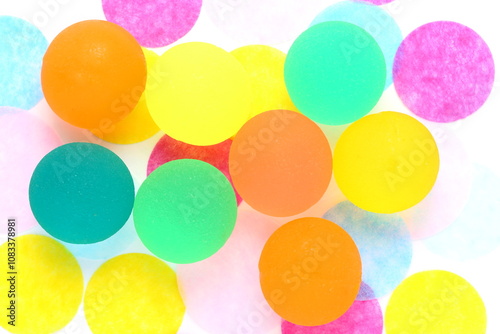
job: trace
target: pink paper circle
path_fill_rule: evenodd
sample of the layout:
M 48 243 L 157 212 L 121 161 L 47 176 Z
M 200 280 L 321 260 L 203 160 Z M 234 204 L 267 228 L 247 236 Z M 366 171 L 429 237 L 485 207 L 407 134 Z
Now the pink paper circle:
M 196 263 L 176 266 L 179 284 L 188 315 L 201 327 L 211 333 L 266 333 L 270 330 L 279 326 L 280 319 L 269 306 L 262 293 L 260 286 L 258 264 L 261 252 L 267 240 L 278 227 L 270 218 L 262 214 L 250 211 L 239 210 L 238 217 L 234 231 L 228 241 L 218 252 L 208 259 Z
M 393 0 L 360 0 L 363 2 L 372 3 L 370 4 L 378 5 L 382 5 L 395 1 Z
M 371 299 L 373 300 L 359 301 L 355 301 L 346 313 L 336 320 L 330 323 L 320 326 L 309 327 L 296 325 L 287 321 L 282 321 L 282 334 L 350 334 L 354 333 L 365 334 L 381 334 L 383 329 L 383 318 L 381 308 L 377 299 Z
M 37 225 L 36 220 L 31 211 L 28 194 L 30 180 L 34 170 L 40 160 L 52 150 L 61 145 L 61 141 L 57 134 L 47 125 L 35 116 L 23 110 L 0 107 L 0 132 L 2 136 L 0 143 L 0 184 L 4 190 L 0 194 L 0 211 L 2 215 L 1 219 L 16 218 L 17 222 L 16 231 L 18 233 L 25 231 Z M 6 224 L 2 224 L 1 233 L 5 233 Z
M 494 63 L 492 55 L 487 45 L 481 37 L 471 29 L 461 24 L 447 21 L 437 21 L 422 26 L 413 31 L 403 42 L 397 52 L 393 69 L 394 83 L 398 94 L 405 105 L 416 115 L 428 120 L 442 123 L 455 121 L 466 117 L 478 110 L 484 103 L 490 94 L 494 80 Z
M 209 163 L 221 171 L 228 179 L 232 183 L 231 177 L 229 171 L 229 151 L 233 140 L 229 139 L 218 144 L 206 146 L 198 146 L 185 143 L 174 139 L 167 135 L 164 135 L 155 146 L 149 158 L 147 169 L 147 175 L 148 175 L 160 166 L 170 161 L 180 159 L 197 159 Z M 241 203 L 242 199 L 235 190 L 237 202 L 239 205 Z
M 108 0 L 103 0 L 102 3 L 105 16 L 108 21 L 115 23 L 121 26 L 131 33 L 142 46 L 155 48 L 168 45 L 178 40 L 190 31 L 196 22 L 199 16 L 202 3 L 202 0 Z

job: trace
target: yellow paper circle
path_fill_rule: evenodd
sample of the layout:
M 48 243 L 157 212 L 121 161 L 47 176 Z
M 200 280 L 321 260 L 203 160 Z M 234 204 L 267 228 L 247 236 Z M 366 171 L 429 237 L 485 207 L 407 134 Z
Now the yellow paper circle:
M 86 318 L 90 328 L 94 334 L 123 333 L 165 334 L 176 333 L 182 323 L 185 307 L 179 292 L 175 273 L 169 266 L 157 258 L 146 254 L 130 253 L 115 257 L 103 264 L 90 279 L 84 298 L 84 309 Z
M 149 78 L 146 87 L 146 98 L 151 115 L 162 131 L 177 140 L 194 145 L 212 145 L 224 141 L 235 134 L 249 117 L 251 108 L 251 92 L 249 76 L 241 64 L 229 53 L 211 44 L 198 42 L 192 42 L 178 45 L 166 51 L 158 60 L 153 70 L 158 75 Z
M 76 314 L 83 295 L 83 275 L 79 265 L 75 258 L 62 244 L 51 238 L 38 235 L 24 235 L 15 238 L 15 246 L 6 242 L 0 246 L 0 255 L 3 260 L 3 277 L 0 281 L 0 301 L 3 310 L 1 326 L 12 333 L 43 334 L 56 332 L 68 324 Z M 13 320 L 5 315 L 12 313 L 5 309 L 12 306 L 11 300 L 15 300 L 15 327 L 8 323 Z M 13 251 L 15 255 L 14 268 L 7 264 L 8 255 L 12 255 Z M 13 271 L 17 274 L 8 274 Z
M 271 110 L 287 110 L 298 111 L 291 99 L 286 88 L 284 78 L 284 66 L 286 54 L 272 47 L 263 45 L 249 45 L 233 50 L 231 53 L 244 67 L 250 76 L 250 81 L 253 94 L 251 117 L 255 116 L 263 112 Z
M 450 272 L 438 270 L 432 270 L 415 274 L 403 281 L 399 287 L 395 290 L 389 301 L 386 312 L 385 323 L 387 334 L 440 334 L 444 333 L 467 334 L 482 334 L 486 332 L 486 311 L 483 301 L 475 289 L 463 278 Z
M 334 151 L 333 160 L 334 175 L 340 189 L 347 198 L 357 206 L 365 210 L 377 213 L 392 213 L 402 211 L 419 203 L 431 190 L 436 180 L 439 168 L 439 154 L 434 138 L 424 125 L 411 116 L 396 112 L 382 112 L 377 114 L 366 116 L 350 125 L 339 138 Z
M 114 124 L 105 122 L 101 123 L 99 128 L 91 130 L 96 136 L 109 142 L 117 144 L 131 144 L 143 141 L 153 136 L 160 130 L 152 118 L 147 107 L 145 93 L 140 96 L 139 101 L 134 109 L 124 119 Z M 152 71 L 154 65 L 159 57 L 156 53 L 150 50 L 143 48 L 147 66 L 148 78 L 156 76 Z M 128 98 L 133 99 L 138 97 L 130 96 L 123 99 L 120 103 L 125 106 L 129 103 Z

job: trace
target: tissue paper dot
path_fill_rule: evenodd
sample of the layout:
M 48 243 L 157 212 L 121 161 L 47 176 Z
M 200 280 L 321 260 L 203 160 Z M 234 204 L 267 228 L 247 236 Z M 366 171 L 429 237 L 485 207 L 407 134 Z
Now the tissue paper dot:
M 384 90 L 386 78 L 386 67 L 383 53 L 374 38 L 367 32 L 354 24 L 337 21 L 320 23 L 312 26 L 298 37 L 290 48 L 285 64 L 285 80 L 288 91 L 293 102 L 302 113 L 318 123 L 332 125 L 340 125 L 350 123 L 367 114 L 375 106 Z
M 211 145 L 219 143 L 233 136 L 250 116 L 251 108 L 251 89 L 249 76 L 241 64 L 229 53 L 213 45 L 199 42 L 193 42 L 178 45 L 166 51 L 159 59 L 152 70 L 158 75 L 149 79 L 146 90 L 146 96 L 148 107 L 153 118 L 162 131 L 177 140 L 194 145 Z
M 336 145 L 333 157 L 333 165 L 334 175 L 340 189 L 351 202 L 364 210 L 379 213 L 392 213 L 408 209 L 421 201 L 431 190 L 436 180 L 439 168 L 439 153 L 433 137 L 424 125 L 410 116 L 396 112 L 381 112 L 363 118 L 349 126 L 341 136 Z
M 282 110 L 274 110 L 262 113 L 249 120 L 236 135 L 232 144 L 229 159 L 231 176 L 237 191 L 248 204 L 253 208 L 268 215 L 281 217 L 294 215 L 303 212 L 320 200 L 327 188 L 332 177 L 331 151 L 327 140 L 320 128 L 313 122 L 306 117 L 294 111 Z
M 355 300 L 361 283 L 361 259 L 355 243 L 347 233 L 337 225 L 327 220 L 319 218 L 301 218 L 282 225 L 268 240 L 262 252 L 259 263 L 261 288 L 268 303 L 282 318 L 297 325 L 308 326 L 324 325 L 337 319 L 349 309 Z
M 62 119 L 75 126 L 92 130 L 106 129 L 127 116 L 138 103 L 144 89 L 146 81 L 146 64 L 143 52 L 135 39 L 126 30 L 115 24 L 109 22 L 97 20 L 89 20 L 76 23 L 59 33 L 49 46 L 43 60 L 41 76 L 43 93 L 51 109 Z
M 458 218 L 449 226 L 446 229 L 425 241 L 425 245 L 433 252 L 450 259 L 462 261 L 474 259 L 489 253 L 496 249 L 500 246 L 500 227 L 495 223 L 500 215 L 500 196 L 498 192 L 500 185 L 500 178 L 487 168 L 480 166 L 476 166 L 473 170 L 473 179 L 470 194 L 463 210 Z
M 236 0 L 205 0 L 204 5 L 208 16 L 217 27 L 228 36 L 242 44 L 278 44 L 292 39 L 296 36 L 305 28 L 307 24 L 304 19 L 307 17 L 308 9 L 308 3 L 301 0 L 254 0 L 250 1 Z
M 0 282 L 1 295 L 0 300 L 4 309 L 0 325 L 11 333 L 53 333 L 65 327 L 75 316 L 81 302 L 84 286 L 83 274 L 76 259 L 63 245 L 49 237 L 29 234 L 15 237 L 15 246 L 6 242 L 0 246 L 0 254 L 5 261 L 3 266 L 4 274 Z M 16 248 L 15 262 L 14 269 L 10 268 L 7 261 L 12 246 Z M 15 309 L 15 327 L 10 324 L 12 311 L 6 309 L 12 305 Z M 10 298 L 8 293 L 13 288 L 16 297 Z M 17 274 L 9 274 L 13 271 Z M 15 304 L 11 304 L 14 299 Z
M 383 317 L 381 308 L 378 300 L 374 299 L 373 300 L 361 301 L 355 301 L 351 307 L 339 318 L 330 323 L 324 325 L 311 327 L 305 326 L 299 326 L 287 321 L 283 321 L 281 327 L 281 334 L 288 334 L 353 334 L 351 333 L 360 334 L 382 334 L 383 328 Z
M 199 16 L 202 3 L 202 0 L 164 0 L 160 1 L 144 0 L 135 1 L 121 0 L 102 0 L 102 6 L 107 20 L 123 27 L 133 35 L 142 46 L 154 48 L 166 46 L 180 39 L 190 31 L 196 22 Z
M 433 270 L 416 273 L 408 278 L 395 290 L 388 303 L 385 316 L 385 327 L 388 334 L 413 333 L 432 333 L 482 334 L 486 333 L 486 310 L 482 299 L 472 285 L 463 278 L 450 272 L 439 270 Z
M 146 102 L 145 94 L 143 92 L 138 103 L 132 111 L 126 117 L 114 124 L 109 123 L 106 127 L 102 127 L 92 130 L 93 134 L 109 142 L 119 144 L 129 144 L 141 142 L 151 137 L 159 131 L 159 127 L 155 123 L 150 115 Z M 152 73 L 152 69 L 158 58 L 158 55 L 152 51 L 143 48 L 148 71 L 148 77 L 156 74 Z
M 376 5 L 382 5 L 393 2 L 395 0 L 362 0 L 362 1 Z
M 362 28 L 366 31 L 373 37 L 380 47 L 383 53 L 386 65 L 386 77 L 385 88 L 391 85 L 393 81 L 392 71 L 394 58 L 397 50 L 402 41 L 402 35 L 399 27 L 395 21 L 384 9 L 367 3 L 350 1 L 342 1 L 330 6 L 321 12 L 314 20 L 311 25 L 319 24 L 324 22 L 333 21 L 342 21 L 354 24 Z
M 87 322 L 93 334 L 124 333 L 150 333 L 169 334 L 177 332 L 182 322 L 185 311 L 185 307 L 179 292 L 175 272 L 166 264 L 160 260 L 147 254 L 129 253 L 110 259 L 97 269 L 89 281 L 84 298 L 84 311 Z
M 260 255 L 265 243 L 278 226 L 268 217 L 253 211 L 239 211 L 238 217 L 234 231 L 226 244 L 212 257 L 194 264 L 182 265 L 177 266 L 178 279 L 189 316 L 201 327 L 211 333 L 265 333 L 274 328 L 279 327 L 280 319 L 268 305 L 260 289 L 258 263 Z
M 444 21 L 439 21 L 426 24 L 416 29 L 406 37 L 397 52 L 393 70 L 395 87 L 398 94 L 405 105 L 418 116 L 431 121 L 445 123 L 465 118 L 476 111 L 484 104 L 490 93 L 493 86 L 495 71 L 492 55 L 485 41 L 473 30 L 459 23 Z
M 292 110 L 297 111 L 290 98 L 287 91 L 284 80 L 284 66 L 286 55 L 282 52 L 274 48 L 263 45 L 249 45 L 233 50 L 231 53 L 244 67 L 249 74 L 251 79 L 251 86 L 253 93 L 251 117 L 266 111 L 279 109 Z
M 78 244 L 87 244 L 102 241 L 114 234 L 125 224 L 131 213 L 134 201 L 134 186 L 131 174 L 123 161 L 110 150 L 95 144 L 81 142 L 67 144 L 59 147 L 47 154 L 38 164 L 32 176 L 29 189 L 29 196 L 31 208 L 35 217 L 42 227 L 52 236 L 66 242 Z
M 9 106 L 28 110 L 35 106 L 43 97 L 41 88 L 40 77 L 40 71 L 42 62 L 42 58 L 47 48 L 48 42 L 42 33 L 34 26 L 28 22 L 16 17 L 6 16 L 0 16 L 0 89 L 1 93 L 0 98 L 0 106 Z
M 473 166 L 464 148 L 459 140 L 453 132 L 441 129 L 441 131 L 436 130 L 436 139 L 440 154 L 440 168 L 435 185 L 431 191 L 420 203 L 409 209 L 401 213 L 409 229 L 412 239 L 417 240 L 425 239 L 435 235 L 450 226 L 461 214 L 469 198 L 472 185 L 472 174 Z
M 237 212 L 237 207 L 234 191 L 228 179 L 215 167 L 202 161 L 189 159 L 181 159 L 172 161 L 161 166 L 149 175 L 138 191 L 133 215 L 137 232 L 144 245 L 154 254 L 164 260 L 175 263 L 193 263 L 209 257 L 219 250 L 225 243 L 231 234 L 235 224 Z
M 328 211 L 323 218 L 330 220 L 341 227 L 351 236 L 358 247 L 361 257 L 363 270 L 362 279 L 371 289 L 369 296 L 361 290 L 358 294 L 357 300 L 367 300 L 382 297 L 389 293 L 406 277 L 412 258 L 412 246 L 409 231 L 402 218 L 395 214 L 390 215 L 367 212 L 347 201 L 340 203 Z
M 148 161 L 147 174 L 151 174 L 155 169 L 164 164 L 171 161 L 181 159 L 197 159 L 211 164 L 224 174 L 232 184 L 232 183 L 229 171 L 229 153 L 232 142 L 230 139 L 224 141 L 218 144 L 206 146 L 199 146 L 187 144 L 176 140 L 166 135 L 164 135 L 155 146 Z M 238 204 L 242 201 L 241 197 L 235 192 Z
M 55 131 L 37 117 L 23 110 L 4 107 L 0 107 L 0 132 L 3 138 L 0 142 L 0 183 L 6 191 L 0 192 L 0 208 L 5 220 L 9 217 L 17 219 L 17 232 L 23 232 L 37 225 L 35 218 L 30 210 L 28 192 L 30 179 L 37 164 L 47 153 L 61 145 L 61 141 Z M 1 233 L 6 233 L 6 225 L 2 224 Z

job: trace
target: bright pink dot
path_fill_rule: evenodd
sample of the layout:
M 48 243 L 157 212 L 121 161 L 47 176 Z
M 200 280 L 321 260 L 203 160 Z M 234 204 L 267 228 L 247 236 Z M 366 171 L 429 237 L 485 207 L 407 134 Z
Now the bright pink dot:
M 232 183 L 229 171 L 229 151 L 233 140 L 229 139 L 218 144 L 207 146 L 201 146 L 191 145 L 174 139 L 167 135 L 164 135 L 155 146 L 149 158 L 147 169 L 147 176 L 160 166 L 170 161 L 180 159 L 197 159 L 209 163 L 221 171 L 229 180 Z M 242 200 L 235 189 L 237 203 L 240 204 Z
M 168 45 L 178 40 L 191 30 L 199 17 L 202 0 L 103 0 L 102 3 L 105 16 L 108 21 L 115 23 L 121 26 L 131 33 L 142 46 L 155 48 Z
M 395 1 L 393 0 L 360 0 L 363 2 L 372 3 L 370 4 L 378 5 L 382 5 Z
M 447 21 L 439 21 L 426 24 L 413 31 L 403 42 L 397 52 L 393 68 L 394 82 L 397 92 L 405 105 L 416 115 L 428 120 L 441 123 L 452 122 L 466 117 L 478 110 L 485 102 L 491 91 L 494 80 L 494 62 L 490 51 L 487 45 L 479 35 L 471 29 L 461 24 Z
M 295 325 L 287 321 L 282 321 L 282 334 L 361 334 L 381 334 L 383 329 L 383 315 L 378 300 L 374 299 L 373 300 L 359 301 L 355 301 L 351 307 L 346 313 L 336 320 L 330 323 L 320 326 L 315 326 L 311 327 Z

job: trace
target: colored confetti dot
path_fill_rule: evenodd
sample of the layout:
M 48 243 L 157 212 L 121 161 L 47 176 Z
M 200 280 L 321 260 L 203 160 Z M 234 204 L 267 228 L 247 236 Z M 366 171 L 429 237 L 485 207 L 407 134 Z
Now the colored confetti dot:
M 413 207 L 401 213 L 409 229 L 412 239 L 417 240 L 425 239 L 435 235 L 450 226 L 461 214 L 469 198 L 473 180 L 472 172 L 473 167 L 469 158 L 464 148 L 458 138 L 451 131 L 447 130 L 436 134 L 436 139 L 440 154 L 440 168 L 435 185 L 429 194 L 419 203 Z
M 426 240 L 425 244 L 432 252 L 448 258 L 461 261 L 474 259 L 491 252 L 500 246 L 500 227 L 495 223 L 500 215 L 500 195 L 497 193 L 500 186 L 500 178 L 488 169 L 481 166 L 475 166 L 473 173 L 473 181 L 470 195 L 459 217 L 453 223 L 440 233 Z
M 134 186 L 131 174 L 123 161 L 111 151 L 98 145 L 89 143 L 71 143 L 59 147 L 48 154 L 39 162 L 32 176 L 29 189 L 29 196 L 31 208 L 36 219 L 45 230 L 54 237 L 66 242 L 78 244 L 85 244 L 98 242 L 106 239 L 117 232 L 125 224 L 131 213 L 134 201 Z
M 164 135 L 155 146 L 148 161 L 147 174 L 151 174 L 155 169 L 164 164 L 171 161 L 181 159 L 197 159 L 211 164 L 224 174 L 232 184 L 232 183 L 229 171 L 229 153 L 232 142 L 230 139 L 224 141 L 218 144 L 206 146 L 199 146 L 187 144 L 176 140 L 166 135 Z M 242 200 L 235 190 L 238 205 Z
M 320 128 L 313 122 L 306 117 L 294 111 L 280 110 L 274 110 L 262 113 L 249 120 L 236 135 L 232 144 L 229 159 L 231 176 L 238 192 L 247 203 L 253 208 L 268 215 L 281 217 L 294 215 L 303 212 L 320 200 L 328 187 L 332 174 L 331 150 L 327 140 Z
M 395 0 L 362 0 L 362 1 L 376 5 L 382 5 L 390 3 L 394 1 Z
M 284 319 L 295 324 L 305 326 L 315 326 L 327 324 L 339 318 L 349 309 L 355 300 L 361 283 L 361 259 L 355 243 L 347 233 L 337 225 L 327 220 L 319 218 L 302 218 L 290 222 L 279 228 L 268 240 L 262 252 L 259 264 L 261 288 L 267 301 L 274 310 Z
M 89 129 L 106 129 L 128 115 L 137 104 L 144 90 L 146 79 L 146 64 L 143 52 L 135 39 L 126 30 L 115 24 L 109 22 L 97 20 L 90 20 L 76 23 L 65 29 L 53 40 L 44 56 L 41 75 L 43 92 L 50 107 L 58 116 L 67 122 L 78 127 Z
M 150 333 L 169 334 L 176 333 L 182 322 L 185 311 L 185 307 L 179 292 L 175 272 L 166 264 L 160 260 L 147 254 L 129 253 L 111 259 L 106 262 L 94 273 L 89 282 L 84 296 L 84 311 L 87 322 L 93 334 L 122 333 Z
M 137 40 L 142 46 L 154 48 L 168 45 L 180 39 L 190 31 L 196 22 L 199 16 L 202 3 L 202 0 L 163 0 L 159 1 L 145 0 L 134 1 L 124 0 L 103 0 L 102 5 L 106 19 L 123 27 L 129 31 Z
M 495 70 L 492 55 L 485 41 L 473 30 L 461 24 L 447 21 L 439 21 L 426 24 L 418 28 L 405 38 L 397 52 L 393 70 L 395 87 L 398 94 L 405 105 L 418 116 L 431 121 L 446 123 L 465 118 L 476 111 L 484 104 L 492 89 Z
M 329 210 L 323 217 L 335 223 L 344 229 L 353 239 L 358 247 L 361 257 L 363 270 L 362 279 L 371 289 L 369 296 L 361 290 L 356 299 L 364 300 L 382 297 L 390 292 L 405 278 L 412 260 L 412 247 L 410 235 L 404 221 L 400 216 L 371 213 L 358 208 L 348 201 L 344 201 Z
M 374 38 L 367 32 L 354 24 L 336 21 L 314 25 L 299 36 L 290 49 L 285 64 L 285 80 L 288 91 L 292 100 L 299 110 L 314 121 L 322 124 L 339 125 L 350 123 L 367 114 L 375 106 L 384 90 L 386 67 L 383 53 Z
M 146 90 L 146 96 L 148 107 L 153 118 L 161 130 L 173 138 L 194 145 L 211 145 L 219 143 L 233 136 L 250 116 L 251 108 L 251 89 L 249 76 L 241 64 L 229 53 L 213 45 L 199 42 L 192 42 L 175 46 L 164 53 L 157 62 L 153 70 L 158 74 L 158 78 L 149 78 Z
M 333 21 L 342 21 L 354 24 L 366 30 L 376 41 L 380 47 L 383 53 L 386 65 L 386 79 L 385 88 L 391 85 L 393 81 L 392 71 L 394 58 L 397 50 L 402 41 L 402 35 L 399 27 L 395 21 L 386 11 L 379 7 L 367 3 L 350 1 L 341 1 L 327 8 L 316 17 L 311 25 L 319 24 L 324 22 Z
M 283 334 L 329 334 L 333 333 L 338 334 L 350 334 L 354 333 L 359 334 L 382 334 L 383 328 L 383 317 L 380 305 L 377 299 L 371 299 L 373 300 L 359 301 L 355 301 L 348 311 L 339 318 L 330 323 L 324 325 L 311 327 L 307 326 L 299 326 L 287 321 L 282 321 L 281 332 Z
M 137 232 L 144 245 L 154 254 L 164 260 L 175 263 L 193 263 L 209 257 L 219 250 L 225 243 L 231 234 L 235 225 L 237 210 L 235 195 L 232 186 L 225 176 L 215 167 L 202 161 L 189 159 L 182 159 L 172 161 L 161 166 L 151 173 L 138 190 L 133 216 Z
M 306 27 L 307 23 L 300 19 L 308 12 L 308 3 L 301 0 L 254 0 L 250 1 L 232 0 L 204 0 L 204 6 L 209 17 L 216 26 L 224 33 L 242 44 L 278 44 L 292 39 L 296 36 Z
M 29 234 L 15 237 L 15 246 L 6 242 L 0 246 L 0 254 L 5 261 L 3 267 L 5 273 L 15 272 L 17 274 L 6 274 L 0 281 L 0 290 L 6 292 L 1 294 L 0 301 L 5 308 L 0 325 L 10 332 L 26 334 L 31 333 L 53 333 L 65 327 L 73 318 L 76 314 L 82 298 L 84 286 L 83 274 L 75 257 L 60 243 L 48 237 Z M 7 264 L 8 252 L 12 252 L 11 247 L 16 247 L 14 268 Z M 14 305 L 15 311 L 8 311 L 9 305 Z M 15 297 L 10 296 L 7 292 L 13 289 Z M 12 314 L 14 314 L 14 326 L 10 323 Z M 11 304 L 14 299 L 15 304 Z
M 280 319 L 268 305 L 260 289 L 258 265 L 259 258 L 265 243 L 278 226 L 268 217 L 253 211 L 239 211 L 238 217 L 234 231 L 226 244 L 213 256 L 197 263 L 177 266 L 178 279 L 189 316 L 201 327 L 211 333 L 265 333 L 274 328 L 279 327 Z
M 23 232 L 37 225 L 36 220 L 30 209 L 28 193 L 30 179 L 37 164 L 47 153 L 61 145 L 61 141 L 57 134 L 39 118 L 23 110 L 4 107 L 0 107 L 0 132 L 2 136 L 0 143 L 0 183 L 7 191 L 0 192 L 0 213 L 14 215 L 17 219 L 17 232 Z M 0 232 L 5 233 L 6 224 L 2 224 Z
M 438 270 L 432 270 L 415 274 L 404 280 L 402 284 L 397 288 L 391 297 L 388 304 L 385 317 L 385 326 L 388 334 L 412 333 L 434 333 L 481 334 L 486 333 L 486 309 L 480 296 L 474 288 L 463 278 L 450 272 Z
M 424 125 L 410 116 L 396 112 L 383 112 L 367 116 L 349 126 L 341 136 L 336 145 L 333 157 L 333 165 L 334 175 L 340 189 L 351 202 L 364 210 L 379 213 L 392 213 L 408 209 L 421 201 L 431 190 L 436 180 L 439 168 L 439 153 L 433 137 Z
M 145 94 L 143 92 L 138 103 L 132 111 L 123 119 L 115 124 L 109 123 L 106 127 L 102 127 L 92 130 L 93 134 L 109 142 L 119 144 L 127 144 L 138 143 L 151 137 L 160 130 L 150 115 L 146 102 Z M 152 73 L 152 69 L 158 58 L 158 55 L 152 51 L 145 49 L 143 49 L 146 60 L 148 72 L 148 77 L 156 74 Z
M 274 48 L 263 45 L 249 45 L 233 50 L 231 53 L 244 67 L 250 76 L 253 94 L 251 117 L 266 111 L 280 109 L 297 111 L 290 98 L 287 91 L 284 80 L 284 66 L 286 55 L 282 52 Z
M 0 98 L 0 106 L 9 106 L 28 110 L 35 106 L 43 97 L 41 88 L 40 77 L 40 71 L 42 63 L 42 58 L 47 48 L 48 42 L 42 33 L 34 26 L 28 22 L 16 17 L 4 16 L 0 16 L 0 89 L 1 93 Z

